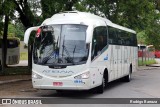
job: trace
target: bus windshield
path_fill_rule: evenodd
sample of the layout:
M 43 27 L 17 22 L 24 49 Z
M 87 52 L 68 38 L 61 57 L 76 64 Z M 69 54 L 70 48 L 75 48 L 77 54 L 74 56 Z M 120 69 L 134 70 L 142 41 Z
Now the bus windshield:
M 89 49 L 89 44 L 86 44 L 86 32 L 87 26 L 83 25 L 70 25 L 66 24 L 68 25 L 49 25 L 40 27 L 37 32 L 34 43 L 33 55 L 33 59 L 35 64 L 44 65 L 66 65 L 71 65 L 82 64 L 86 62 L 88 57 Z

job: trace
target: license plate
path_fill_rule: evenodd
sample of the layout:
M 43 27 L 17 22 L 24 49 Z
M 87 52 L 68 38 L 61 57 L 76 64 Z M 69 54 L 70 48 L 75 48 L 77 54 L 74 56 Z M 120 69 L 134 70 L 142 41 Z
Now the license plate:
M 53 82 L 53 86 L 63 86 L 63 83 L 61 82 Z

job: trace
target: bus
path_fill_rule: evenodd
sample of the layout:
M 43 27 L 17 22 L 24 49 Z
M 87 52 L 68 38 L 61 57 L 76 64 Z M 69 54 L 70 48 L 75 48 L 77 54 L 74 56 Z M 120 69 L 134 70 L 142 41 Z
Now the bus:
M 8 37 L 7 40 L 7 56 L 6 63 L 7 65 L 11 65 L 18 64 L 20 59 L 20 39 L 16 37 Z M 0 38 L 0 62 L 2 62 L 1 59 L 2 61 L 2 40 L 4 39 Z M 1 63 L 0 64 L 1 66 Z
M 105 18 L 97 16 L 93 14 L 84 12 L 70 11 L 58 13 L 47 19 L 39 26 L 32 27 L 27 29 L 24 36 L 24 42 L 27 46 L 30 35 L 32 31 L 36 31 L 36 33 L 33 45 L 32 66 L 32 84 L 34 88 L 39 89 L 52 89 L 58 92 L 64 90 L 88 90 L 93 88 L 99 93 L 103 93 L 107 83 L 117 79 L 122 78 L 126 81 L 130 81 L 132 72 L 136 71 L 138 57 L 137 53 L 138 53 L 136 33 L 135 31 L 121 26 L 113 23 L 109 20 Z

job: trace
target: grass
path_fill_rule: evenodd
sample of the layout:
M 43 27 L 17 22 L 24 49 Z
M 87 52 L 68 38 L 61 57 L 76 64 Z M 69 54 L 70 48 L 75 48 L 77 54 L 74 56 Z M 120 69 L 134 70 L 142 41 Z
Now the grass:
M 147 65 L 156 64 L 156 61 L 153 59 L 149 60 L 147 60 L 142 62 L 142 60 L 139 60 L 138 62 L 138 66 L 142 66 Z
M 28 53 L 26 52 L 22 52 L 24 53 L 20 53 L 20 60 L 28 60 Z

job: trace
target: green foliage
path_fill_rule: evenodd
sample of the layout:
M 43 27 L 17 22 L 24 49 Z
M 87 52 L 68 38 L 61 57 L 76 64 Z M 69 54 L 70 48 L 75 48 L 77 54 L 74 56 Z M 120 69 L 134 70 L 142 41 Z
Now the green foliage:
M 9 24 L 8 27 L 8 36 L 13 37 L 17 36 L 15 35 L 16 31 L 16 29 L 14 25 L 13 24 Z
M 79 1 L 77 0 L 41 0 L 42 12 L 43 17 L 44 19 L 48 18 L 57 13 L 64 11 L 72 11 L 73 10 L 73 6 L 77 4 L 76 3 Z
M 23 40 L 24 38 L 24 33 L 25 29 L 23 25 L 21 24 L 23 23 L 16 23 L 15 26 L 15 33 L 16 37 L 20 38 L 20 40 Z
M 8 36 L 11 37 L 17 37 L 21 39 L 22 41 L 24 37 L 24 28 L 22 24 L 17 22 L 14 26 L 14 24 L 9 24 L 8 29 Z
M 142 60 L 138 60 L 138 66 L 142 66 L 147 65 L 156 64 L 156 62 L 153 58 L 153 60 L 147 60 L 142 62 Z
M 138 32 L 138 39 L 139 43 L 141 42 L 154 45 L 156 49 L 160 48 L 159 46 L 160 44 L 160 4 L 160 0 L 97 0 L 99 1 L 91 0 L 83 0 L 79 3 L 81 4 L 80 9 L 80 11 L 83 5 L 85 9 L 90 12 L 101 16 L 105 15 L 108 19 L 117 24 L 133 29 Z M 79 10 L 78 7 L 75 9 Z
M 20 60 L 28 60 L 28 53 L 26 52 L 22 52 L 24 53 L 20 53 Z
M 64 11 L 68 11 L 75 10 L 91 12 L 100 16 L 105 16 L 110 20 L 115 23 L 132 29 L 136 30 L 138 34 L 138 39 L 139 43 L 152 44 L 158 49 L 160 44 L 160 0 L 5 0 L 5 3 L 2 3 L 2 0 L 0 2 L 0 10 L 4 10 L 0 12 L 0 33 L 2 32 L 3 24 L 2 20 L 3 18 L 4 13 L 7 13 L 10 17 L 10 19 L 17 20 L 21 20 L 22 24 L 20 25 L 15 25 L 15 27 L 13 30 L 13 26 L 9 25 L 9 32 L 13 33 L 19 37 L 23 38 L 24 31 L 23 30 L 22 23 L 25 28 L 27 28 L 32 26 L 36 26 L 41 24 L 43 20 L 50 17 L 54 14 Z M 13 13 L 15 12 L 15 10 L 19 13 L 19 17 L 15 17 Z M 41 13 L 40 17 L 39 15 L 38 17 L 37 13 Z
M 145 31 L 142 31 L 137 33 L 138 44 L 146 44 L 146 37 L 145 39 L 146 35 Z
M 2 10 L 2 0 L 0 2 L 0 37 L 2 37 L 3 32 L 2 34 L 3 28 L 3 24 L 2 20 L 3 18 L 3 14 L 1 10 Z
M 6 15 L 10 17 L 8 18 L 13 18 L 14 14 L 14 10 L 15 6 L 12 0 L 1 0 L 0 3 L 0 11 L 1 9 L 0 14 L 0 38 L 3 34 L 3 32 L 4 28 L 3 30 L 4 25 L 3 18 L 4 20 L 4 15 Z

